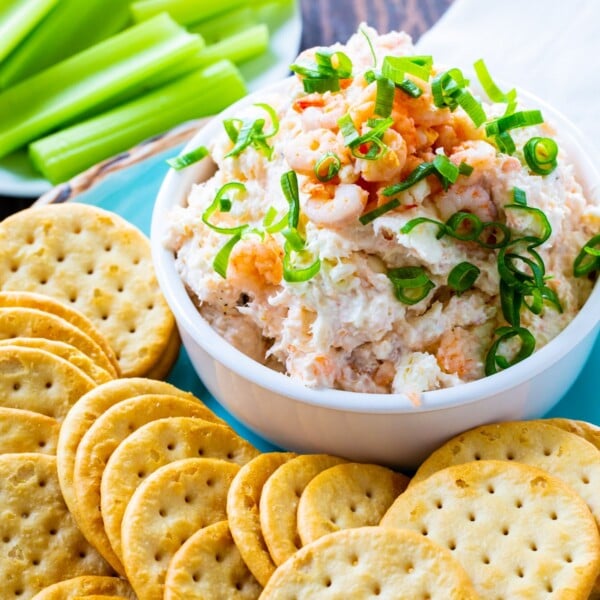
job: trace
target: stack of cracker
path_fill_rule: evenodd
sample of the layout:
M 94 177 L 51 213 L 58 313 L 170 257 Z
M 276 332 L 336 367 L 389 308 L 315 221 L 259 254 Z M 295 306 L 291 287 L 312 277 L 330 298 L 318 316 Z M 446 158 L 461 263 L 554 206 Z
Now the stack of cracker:
M 180 345 L 174 319 L 160 291 L 153 268 L 149 241 L 137 228 L 115 214 L 92 206 L 72 202 L 36 207 L 18 212 L 0 223 L 0 290 L 32 292 L 49 296 L 85 315 L 109 346 L 119 375 L 126 377 L 164 378 L 177 357 Z

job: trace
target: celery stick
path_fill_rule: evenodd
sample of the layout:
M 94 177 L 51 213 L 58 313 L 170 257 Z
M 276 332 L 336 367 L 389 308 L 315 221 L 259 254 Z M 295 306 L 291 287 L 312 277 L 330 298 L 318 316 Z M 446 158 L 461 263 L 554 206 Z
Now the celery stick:
M 209 45 L 222 39 L 258 23 L 256 12 L 247 7 L 243 7 L 226 12 L 190 25 L 187 28 L 189 32 L 200 34 Z
M 222 58 L 228 59 L 235 63 L 239 63 L 253 57 L 261 54 L 267 50 L 269 39 L 269 35 L 268 26 L 261 24 L 249 28 L 225 38 L 218 42 L 205 47 L 198 56 L 201 63 L 206 64 L 210 64 Z
M 167 130 L 184 121 L 214 114 L 240 98 L 246 93 L 244 82 L 235 66 L 228 61 L 221 61 L 201 71 L 197 71 L 129 103 L 89 120 L 39 140 L 30 145 L 30 155 L 36 167 L 53 183 L 64 181 L 102 160 L 126 150 L 143 140 Z
M 47 15 L 56 4 L 58 0 L 4 0 L 0 6 L 0 61 L 4 60 L 33 28 Z
M 165 14 L 131 28 L 48 69 L 0 93 L 0 157 L 54 130 L 77 117 L 133 88 L 162 71 L 167 71 L 197 53 L 202 46 L 201 39 L 188 33 Z
M 195 23 L 214 16 L 245 4 L 248 0 L 139 0 L 131 4 L 131 12 L 135 21 L 140 22 L 162 12 L 168 12 L 176 22 L 187 25 Z
M 130 0 L 60 0 L 53 11 L 40 23 L 6 61 L 0 68 L 0 88 L 6 88 L 105 39 L 123 29 L 130 19 L 129 10 Z M 0 0 L 1 4 L 7 0 Z

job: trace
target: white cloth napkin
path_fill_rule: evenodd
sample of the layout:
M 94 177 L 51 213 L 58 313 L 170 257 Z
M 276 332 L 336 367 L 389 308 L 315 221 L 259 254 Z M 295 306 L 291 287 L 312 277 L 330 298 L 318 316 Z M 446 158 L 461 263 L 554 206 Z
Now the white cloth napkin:
M 432 55 L 440 63 L 472 70 L 472 64 L 479 58 L 483 58 L 494 79 L 502 79 L 531 92 L 556 108 L 579 128 L 581 135 L 594 144 L 600 158 L 600 0 L 456 0 L 439 22 L 417 42 L 418 52 Z

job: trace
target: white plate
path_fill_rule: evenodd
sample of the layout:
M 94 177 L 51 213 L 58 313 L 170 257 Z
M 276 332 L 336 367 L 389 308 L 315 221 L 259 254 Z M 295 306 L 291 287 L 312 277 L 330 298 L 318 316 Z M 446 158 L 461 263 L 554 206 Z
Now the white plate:
M 289 0 L 280 4 L 274 9 L 264 9 L 264 19 L 271 31 L 269 50 L 266 54 L 244 64 L 241 70 L 248 84 L 249 91 L 254 91 L 270 83 L 284 78 L 289 73 L 289 66 L 296 57 L 300 44 L 302 24 L 298 0 Z M 35 198 L 45 193 L 52 187 L 50 183 L 34 171 L 29 161 L 25 149 L 0 159 L 0 196 L 5 196 Z

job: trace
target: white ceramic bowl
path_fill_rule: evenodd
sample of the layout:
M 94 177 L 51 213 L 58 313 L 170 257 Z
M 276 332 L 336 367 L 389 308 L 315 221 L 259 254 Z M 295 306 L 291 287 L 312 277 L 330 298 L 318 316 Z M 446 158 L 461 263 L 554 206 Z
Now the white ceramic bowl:
M 208 389 L 221 404 L 256 433 L 284 448 L 304 452 L 324 452 L 364 461 L 370 461 L 410 468 L 416 466 L 432 449 L 454 434 L 482 423 L 541 416 L 563 396 L 579 374 L 593 346 L 599 327 L 600 305 L 600 285 L 596 285 L 592 294 L 575 319 L 550 343 L 519 364 L 489 377 L 455 387 L 423 393 L 421 405 L 416 406 L 402 394 L 373 394 L 309 389 L 285 376 L 253 361 L 222 339 L 198 313 L 176 270 L 173 254 L 164 247 L 169 210 L 175 205 L 184 204 L 193 183 L 212 175 L 212 166 L 205 160 L 179 172 L 171 170 L 164 180 L 154 207 L 151 232 L 153 258 L 161 288 L 176 318 L 183 342 L 196 371 Z M 556 111 L 529 94 L 520 91 L 520 97 L 530 107 L 539 107 L 560 133 L 560 142 L 568 151 L 587 194 L 599 194 L 600 178 L 592 163 L 593 149 L 585 145 L 573 125 Z M 183 152 L 208 143 L 220 129 L 222 120 L 236 115 L 241 107 L 259 100 L 263 93 L 249 96 L 228 109 L 195 135 Z M 267 89 L 275 90 L 286 83 L 281 82 Z

